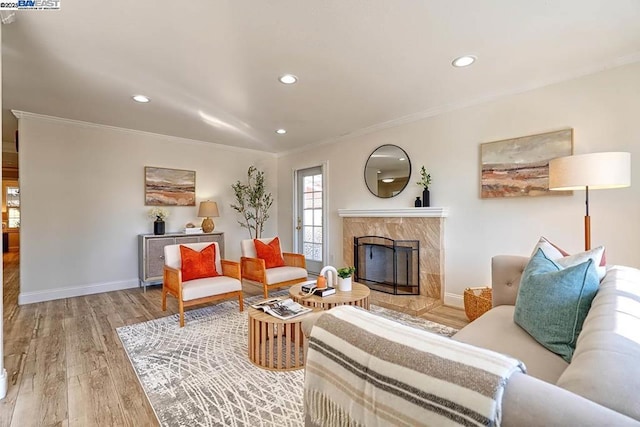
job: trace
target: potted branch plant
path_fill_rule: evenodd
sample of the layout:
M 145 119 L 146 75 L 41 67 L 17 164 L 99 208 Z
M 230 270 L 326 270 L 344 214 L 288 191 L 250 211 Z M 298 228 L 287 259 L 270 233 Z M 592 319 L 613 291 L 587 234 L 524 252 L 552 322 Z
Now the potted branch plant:
M 155 219 L 154 224 L 154 235 L 165 235 L 165 219 L 170 215 L 166 209 L 158 207 L 156 207 L 149 210 L 148 215 L 151 218 Z
M 264 172 L 259 170 L 254 166 L 250 166 L 247 173 L 247 183 L 242 183 L 239 181 L 232 185 L 236 200 L 236 204 L 231 204 L 231 208 L 243 216 L 238 222 L 242 228 L 247 228 L 251 238 L 261 238 L 265 223 L 269 217 L 268 212 L 273 202 L 273 198 L 272 193 L 266 191 Z
M 421 179 L 416 183 L 423 187 L 422 200 L 422 207 L 430 207 L 430 199 L 429 186 L 431 183 L 431 174 L 427 173 L 425 168 L 423 164 L 420 171 Z
M 338 278 L 338 290 L 345 292 L 351 291 L 352 287 L 352 277 L 356 270 L 354 266 L 347 266 L 349 267 L 344 267 L 337 270 Z

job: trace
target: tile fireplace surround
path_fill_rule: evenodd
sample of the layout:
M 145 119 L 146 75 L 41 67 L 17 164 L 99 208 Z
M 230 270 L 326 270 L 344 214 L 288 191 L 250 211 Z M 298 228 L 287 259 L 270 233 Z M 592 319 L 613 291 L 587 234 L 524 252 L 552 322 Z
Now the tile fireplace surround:
M 338 209 L 338 215 L 343 218 L 343 259 L 345 265 L 354 265 L 354 237 L 367 236 L 380 236 L 398 240 L 420 240 L 420 295 L 404 295 L 400 296 L 371 291 L 371 302 L 377 305 L 414 315 L 419 315 L 443 303 L 444 287 L 444 219 L 448 214 L 448 208 L 409 208 L 405 209 L 376 209 L 366 210 Z

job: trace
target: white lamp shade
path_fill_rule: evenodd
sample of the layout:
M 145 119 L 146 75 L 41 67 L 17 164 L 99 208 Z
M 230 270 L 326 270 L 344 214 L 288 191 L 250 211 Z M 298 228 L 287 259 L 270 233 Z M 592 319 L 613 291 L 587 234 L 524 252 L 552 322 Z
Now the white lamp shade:
M 219 213 L 217 203 L 212 201 L 202 201 L 199 206 L 198 217 L 218 217 Z
M 584 189 L 587 185 L 589 189 L 621 188 L 630 186 L 630 153 L 624 152 L 602 152 L 570 156 L 553 159 L 549 162 L 549 190 L 573 190 Z

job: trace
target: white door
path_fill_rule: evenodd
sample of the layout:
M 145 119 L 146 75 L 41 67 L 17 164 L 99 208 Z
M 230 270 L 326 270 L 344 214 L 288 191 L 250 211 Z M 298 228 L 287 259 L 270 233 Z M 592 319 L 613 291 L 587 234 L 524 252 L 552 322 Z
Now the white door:
M 324 234 L 324 220 L 325 216 L 324 207 L 324 188 L 323 171 L 321 166 L 296 170 L 296 207 L 295 230 L 298 253 L 305 254 L 307 271 L 318 274 L 324 264 Z

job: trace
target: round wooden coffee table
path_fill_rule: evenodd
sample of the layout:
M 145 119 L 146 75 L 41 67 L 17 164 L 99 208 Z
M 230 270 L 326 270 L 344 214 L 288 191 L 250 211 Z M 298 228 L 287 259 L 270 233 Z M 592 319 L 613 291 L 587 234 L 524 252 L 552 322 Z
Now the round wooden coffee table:
M 255 308 L 248 307 L 249 332 L 248 341 L 248 353 L 250 361 L 256 365 L 265 369 L 286 371 L 304 368 L 305 354 L 305 337 L 302 331 L 301 323 L 310 313 L 303 314 L 287 320 L 282 320 Z
M 352 282 L 352 291 L 344 292 L 337 290 L 335 294 L 324 297 L 314 295 L 306 298 L 302 298 L 301 293 L 301 284 L 292 286 L 289 290 L 289 294 L 292 299 L 302 305 L 327 310 L 336 306 L 343 305 L 352 305 L 361 307 L 368 310 L 369 308 L 369 301 L 370 289 L 366 286 L 356 282 Z

